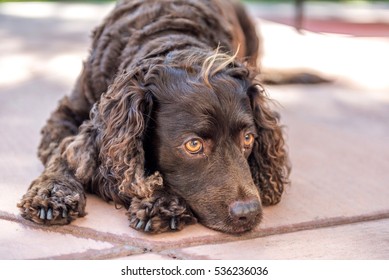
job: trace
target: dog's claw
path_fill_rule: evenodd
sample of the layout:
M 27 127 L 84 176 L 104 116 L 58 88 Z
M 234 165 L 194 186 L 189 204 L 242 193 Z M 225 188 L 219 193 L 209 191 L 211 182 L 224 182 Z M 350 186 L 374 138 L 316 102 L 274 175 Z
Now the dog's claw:
M 47 219 L 46 218 L 45 208 L 44 210 L 44 208 L 41 208 L 39 212 L 39 218 L 43 220 Z
M 53 213 L 51 208 L 49 208 L 47 212 L 46 219 L 48 220 L 52 220 L 53 218 Z
M 131 224 L 135 224 L 137 220 L 136 216 L 134 217 L 132 217 L 130 221 Z
M 66 218 L 68 216 L 68 212 L 66 208 L 64 210 L 63 208 L 62 214 L 62 218 Z
M 176 230 L 177 228 L 177 219 L 176 217 L 172 217 L 170 223 L 170 227 L 172 230 Z
M 143 225 L 144 225 L 144 221 L 143 220 L 139 220 L 139 221 L 136 226 L 136 229 L 139 229 L 137 230 L 142 229 Z
M 148 220 L 148 221 L 145 227 L 144 231 L 146 232 L 150 232 L 151 230 L 151 226 L 152 228 L 151 224 L 151 220 Z

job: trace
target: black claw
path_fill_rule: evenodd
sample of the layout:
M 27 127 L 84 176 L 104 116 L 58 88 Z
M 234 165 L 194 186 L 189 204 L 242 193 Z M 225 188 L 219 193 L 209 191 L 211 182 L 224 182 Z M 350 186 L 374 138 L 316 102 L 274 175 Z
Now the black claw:
M 138 230 L 143 228 L 144 224 L 144 221 L 143 220 L 139 220 L 139 221 L 136 226 L 136 230 L 137 228 Z
M 176 217 L 172 217 L 170 223 L 170 227 L 172 230 L 176 230 L 177 228 L 177 219 Z
M 151 219 L 149 220 L 148 221 L 145 227 L 144 231 L 146 232 L 150 232 L 152 228 L 152 224 L 151 226 L 152 222 L 151 224 Z
M 132 224 L 136 223 L 137 219 L 135 215 L 134 217 L 131 218 L 130 223 L 131 224 Z
M 68 216 L 68 212 L 66 208 L 64 210 L 63 208 L 62 214 L 62 218 L 66 218 Z
M 41 208 L 39 212 L 39 215 L 40 219 L 45 220 L 46 219 L 46 215 L 45 210 L 44 208 Z
M 47 212 L 46 219 L 48 220 L 52 220 L 53 218 L 53 213 L 51 208 L 49 208 Z

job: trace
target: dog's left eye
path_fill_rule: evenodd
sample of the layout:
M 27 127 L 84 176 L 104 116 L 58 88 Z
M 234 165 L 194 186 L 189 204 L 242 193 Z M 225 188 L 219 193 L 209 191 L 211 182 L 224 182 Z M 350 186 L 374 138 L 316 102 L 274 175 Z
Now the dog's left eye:
M 244 147 L 250 147 L 253 143 L 255 138 L 253 134 L 252 133 L 248 133 L 244 135 L 243 141 Z
M 193 139 L 192 139 L 186 142 L 184 146 L 185 146 L 185 148 L 189 153 L 194 154 L 200 153 L 203 149 L 203 144 L 201 140 L 197 138 Z

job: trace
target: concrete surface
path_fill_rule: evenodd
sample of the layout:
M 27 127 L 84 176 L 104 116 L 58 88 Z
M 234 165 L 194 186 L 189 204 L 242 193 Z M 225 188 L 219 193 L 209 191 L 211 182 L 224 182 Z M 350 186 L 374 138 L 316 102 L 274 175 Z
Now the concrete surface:
M 258 21 L 265 41 L 264 67 L 273 68 L 312 68 L 335 80 L 332 84 L 275 86 L 267 87 L 268 95 L 276 100 L 284 124 L 293 167 L 291 178 L 292 182 L 279 205 L 266 208 L 264 222 L 252 232 L 238 236 L 227 235 L 194 224 L 180 232 L 155 235 L 146 235 L 130 229 L 124 212 L 92 195 L 88 195 L 87 216 L 63 227 L 42 227 L 20 218 L 16 204 L 31 182 L 43 169 L 36 156 L 40 130 L 59 99 L 70 91 L 88 51 L 90 31 L 107 13 L 112 5 L 36 4 L 0 4 L 0 190 L 0 259 L 389 259 L 389 51 L 389 37 L 358 37 L 307 33 L 300 35 L 291 28 L 262 20 Z
M 305 0 L 303 7 L 303 12 L 302 25 L 303 29 L 316 32 L 327 32 L 341 34 L 350 34 L 358 36 L 373 37 L 377 36 L 384 37 L 389 37 L 389 4 L 384 2 L 360 1 L 334 1 L 330 2 L 316 1 L 311 1 Z M 294 26 L 296 22 L 295 13 L 296 15 L 294 1 L 286 1 L 278 4 L 270 3 L 262 3 L 261 5 L 253 4 L 250 6 L 252 13 L 258 17 L 280 23 Z

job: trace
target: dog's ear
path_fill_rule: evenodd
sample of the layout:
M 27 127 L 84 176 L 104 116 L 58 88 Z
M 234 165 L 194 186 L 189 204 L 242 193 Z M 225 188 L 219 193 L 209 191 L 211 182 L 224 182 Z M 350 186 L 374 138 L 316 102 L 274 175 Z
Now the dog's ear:
M 281 127 L 279 123 L 279 115 L 269 107 L 269 101 L 265 94 L 264 90 L 258 85 L 254 85 L 249 88 L 247 93 L 250 99 L 256 128 L 258 136 L 255 141 L 253 150 L 248 160 L 254 182 L 258 186 L 260 193 L 263 205 L 271 205 L 279 202 L 285 186 L 289 181 L 288 179 L 290 171 L 289 159 L 285 148 L 285 144 Z
M 145 157 L 143 147 L 143 141 L 148 120 L 150 116 L 153 105 L 153 99 L 151 94 L 143 84 L 143 73 L 135 73 L 127 74 L 125 73 L 118 76 L 106 93 L 102 95 L 98 108 L 98 123 L 100 123 L 100 147 L 99 160 L 101 161 L 100 172 L 109 186 L 104 189 L 114 190 L 118 190 L 120 199 L 125 201 L 130 197 L 149 197 L 154 193 L 155 189 L 162 187 L 162 178 L 158 172 L 146 177 L 144 171 Z

